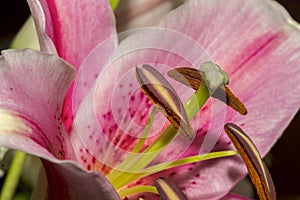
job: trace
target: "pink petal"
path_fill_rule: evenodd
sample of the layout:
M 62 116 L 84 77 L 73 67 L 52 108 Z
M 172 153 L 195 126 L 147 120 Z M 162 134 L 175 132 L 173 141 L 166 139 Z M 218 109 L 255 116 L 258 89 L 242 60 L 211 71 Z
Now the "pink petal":
M 65 94 L 74 76 L 74 69 L 66 63 L 55 56 L 42 53 L 28 49 L 23 51 L 13 50 L 3 51 L 0 60 L 0 117 L 0 137 L 1 145 L 11 148 L 22 150 L 34 155 L 48 158 L 69 159 L 73 159 L 73 150 L 61 120 L 60 115 Z
M 88 172 L 82 168 L 76 163 L 70 161 L 50 162 L 46 160 L 42 160 L 45 171 L 48 187 L 46 193 L 47 194 L 36 191 L 36 199 L 41 199 L 42 198 L 41 194 L 46 195 L 48 200 L 61 199 L 79 200 L 82 199 L 96 199 L 115 200 L 120 199 L 116 191 L 110 183 L 101 173 L 93 171 L 94 172 Z M 40 182 L 39 185 L 44 183 Z
M 72 97 L 73 108 L 73 113 L 77 112 L 78 107 L 85 96 L 92 88 L 94 86 L 98 76 L 102 69 L 104 69 L 106 65 L 109 61 L 109 59 L 116 47 L 117 35 L 114 35 L 98 45 L 97 46 L 96 48 L 92 50 L 87 58 L 83 61 L 77 74 L 76 81 L 75 79 Z
M 109 1 L 105 0 L 81 1 L 65 1 L 63 2 L 55 0 L 45 0 L 39 1 L 33 0 L 29 0 L 29 4 L 39 33 L 41 48 L 43 50 L 48 48 L 43 38 L 50 38 L 54 44 L 59 56 L 74 66 L 78 69 L 83 60 L 96 45 L 105 40 L 115 33 L 115 22 Z
M 32 0 L 28 0 L 37 28 L 41 50 L 50 53 L 57 54 L 66 61 L 74 66 L 78 70 L 81 64 L 85 58 L 97 44 L 101 43 L 115 34 L 115 19 L 110 4 L 108 0 L 102 0 L 84 1 L 80 0 L 76 1 L 70 1 L 44 0 L 40 1 Z M 72 95 L 73 85 L 72 85 L 66 96 L 62 116 L 64 122 L 68 130 L 69 130 L 73 121 L 72 104 Z M 98 72 L 90 68 L 89 77 Z

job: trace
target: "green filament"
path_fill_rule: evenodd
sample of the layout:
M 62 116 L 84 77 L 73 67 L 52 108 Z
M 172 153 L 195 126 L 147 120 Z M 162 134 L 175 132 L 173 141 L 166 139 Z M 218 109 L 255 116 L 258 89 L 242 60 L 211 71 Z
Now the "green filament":
M 142 171 L 139 173 L 122 172 L 122 176 L 119 177 L 118 181 L 114 182 L 113 184 L 116 189 L 118 189 L 126 185 L 127 184 L 139 179 L 161 171 L 184 165 L 198 162 L 217 158 L 221 158 L 231 156 L 238 155 L 237 151 L 231 150 L 227 150 L 229 151 L 224 151 L 208 153 L 207 154 L 197 155 L 185 158 L 156 165 L 146 168 Z
M 155 165 L 144 169 L 145 173 L 144 176 L 148 176 L 148 175 L 156 173 L 161 171 L 164 170 L 180 166 L 184 165 L 212 159 L 219 158 L 236 155 L 238 154 L 238 152 L 234 150 L 230 150 L 226 151 L 214 152 L 205 154 L 197 155 L 168 162 Z
M 151 112 L 149 118 L 142 135 L 134 148 L 127 158 L 118 166 L 117 170 L 113 170 L 113 173 L 110 173 L 107 178 L 111 180 L 116 180 L 121 174 L 122 176 L 122 171 L 131 170 L 132 170 L 133 166 L 134 165 L 137 158 L 136 156 L 139 152 L 143 145 L 151 129 L 154 119 L 154 117 L 156 112 L 156 108 L 154 107 Z
M 147 125 L 146 125 L 143 133 L 137 144 L 133 150 L 131 155 L 130 156 L 134 154 L 134 153 L 138 153 L 139 152 L 147 137 L 151 129 L 154 119 L 154 118 L 156 111 L 156 107 L 153 107 L 152 112 L 151 110 L 150 116 L 148 120 Z
M 159 194 L 156 188 L 157 187 L 151 186 L 134 186 L 136 187 L 132 187 L 127 189 L 123 189 L 119 191 L 118 192 L 119 196 L 122 198 L 126 196 L 138 193 L 151 192 L 149 193 Z

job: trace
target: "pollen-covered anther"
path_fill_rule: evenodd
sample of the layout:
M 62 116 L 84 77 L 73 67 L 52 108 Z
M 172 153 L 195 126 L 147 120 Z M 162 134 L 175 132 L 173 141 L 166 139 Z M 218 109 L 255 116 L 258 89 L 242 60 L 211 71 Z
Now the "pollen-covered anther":
M 185 110 L 183 104 L 180 99 L 178 95 L 174 89 L 168 81 L 164 78 L 162 74 L 153 67 L 149 65 L 144 65 L 140 68 L 136 67 L 136 76 L 139 83 L 143 92 L 160 112 L 162 112 L 165 116 L 170 122 L 183 136 L 189 140 L 192 140 L 194 136 L 194 133 L 189 121 Z
M 222 101 L 236 111 L 243 115 L 247 115 L 247 110 L 243 103 L 242 103 L 226 85 L 229 81 L 228 75 L 217 65 L 211 62 L 206 62 L 200 66 L 200 70 L 194 69 L 196 68 L 191 68 L 187 67 L 177 68 L 168 72 L 169 77 L 170 77 L 177 81 L 194 89 L 194 90 L 198 90 L 201 84 L 207 84 L 211 91 L 211 96 L 218 99 Z

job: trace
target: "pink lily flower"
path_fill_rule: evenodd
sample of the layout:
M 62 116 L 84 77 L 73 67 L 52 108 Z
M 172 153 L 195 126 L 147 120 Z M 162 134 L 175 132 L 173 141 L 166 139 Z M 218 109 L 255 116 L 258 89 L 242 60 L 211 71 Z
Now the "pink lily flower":
M 162 176 L 169 178 L 192 200 L 201 199 L 242 199 L 242 197 L 228 193 L 236 183 L 246 175 L 246 169 L 242 161 L 237 156 L 190 164 L 169 169 L 132 181 L 126 182 L 127 173 L 119 174 L 116 180 L 111 174 L 127 157 L 135 146 L 144 129 L 152 106 L 141 92 L 133 73 L 135 65 L 151 64 L 164 74 L 169 67 L 191 66 L 195 67 L 210 58 L 227 72 L 230 78 L 229 86 L 248 108 L 248 116 L 241 116 L 229 108 L 223 116 L 216 112 L 224 121 L 215 129 L 210 129 L 213 122 L 211 114 L 212 104 L 208 102 L 191 122 L 195 133 L 194 142 L 187 144 L 178 139 L 151 162 L 151 166 L 168 161 L 214 151 L 232 149 L 232 144 L 220 128 L 228 121 L 238 124 L 251 137 L 261 154 L 265 155 L 280 136 L 299 109 L 300 97 L 300 54 L 299 27 L 282 7 L 273 1 L 263 0 L 244 1 L 240 0 L 189 0 L 152 25 L 157 28 L 140 30 L 129 34 L 130 36 L 118 44 L 116 33 L 114 15 L 107 0 L 54 1 L 40 0 L 42 1 L 28 0 L 36 26 L 42 53 L 31 50 L 9 50 L 2 52 L 0 59 L 0 145 L 16 149 L 41 157 L 47 179 L 47 193 L 42 183 L 34 195 L 41 199 L 46 196 L 50 199 L 120 199 L 121 195 L 124 199 L 156 199 L 157 195 L 150 193 L 142 193 L 122 196 L 121 191 L 130 187 L 153 185 L 153 181 Z M 147 149 L 168 124 L 160 114 L 155 117 L 150 133 L 150 138 L 146 140 L 142 149 Z M 177 83 L 176 91 L 183 100 L 194 92 Z M 214 143 L 205 143 L 213 131 L 219 131 Z M 171 52 L 165 52 L 160 49 L 138 48 L 145 47 L 145 43 L 153 48 L 163 47 Z M 183 53 L 184 58 L 176 52 L 177 48 Z M 181 43 L 182 35 L 185 40 Z

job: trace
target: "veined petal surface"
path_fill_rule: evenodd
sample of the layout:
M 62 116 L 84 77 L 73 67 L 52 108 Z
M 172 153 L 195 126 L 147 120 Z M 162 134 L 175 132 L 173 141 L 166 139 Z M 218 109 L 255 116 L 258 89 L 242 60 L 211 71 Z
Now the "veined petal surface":
M 114 26 L 115 22 L 112 10 L 110 5 L 109 0 L 75 1 L 71 1 L 45 0 L 38 1 L 34 0 L 28 0 L 37 28 L 42 51 L 47 49 L 44 38 L 47 37 L 51 39 L 57 51 L 58 55 L 78 69 L 83 60 L 96 45 L 108 38 L 115 33 L 115 28 Z M 52 54 L 56 52 L 48 52 Z
M 75 1 L 43 0 L 39 1 L 35 0 L 28 0 L 36 26 L 40 44 L 42 51 L 58 55 L 59 56 L 79 70 L 83 61 L 90 52 L 100 43 L 110 38 L 116 33 L 115 20 L 110 4 L 109 0 L 81 0 Z M 62 118 L 67 129 L 69 131 L 73 122 L 73 116 L 77 109 L 73 110 L 73 100 L 76 106 L 81 99 L 81 95 L 86 93 L 79 91 L 80 95 L 72 98 L 73 92 L 73 84 L 72 84 L 65 98 L 65 101 L 63 109 Z M 90 67 L 80 76 L 85 80 L 89 80 L 90 77 L 94 77 L 99 72 L 99 66 L 96 68 Z M 117 40 L 114 40 L 110 46 L 117 46 Z M 81 90 L 86 90 L 91 89 L 86 87 L 82 87 Z M 106 52 L 111 52 L 108 48 Z
M 63 159 L 73 159 L 73 149 L 71 145 L 66 131 L 62 123 L 60 115 L 65 94 L 75 74 L 74 68 L 55 56 L 28 49 L 24 50 L 9 50 L 3 51 L 0 60 L 0 117 L 0 144 L 10 148 L 19 149 L 31 154 L 43 157 Z

